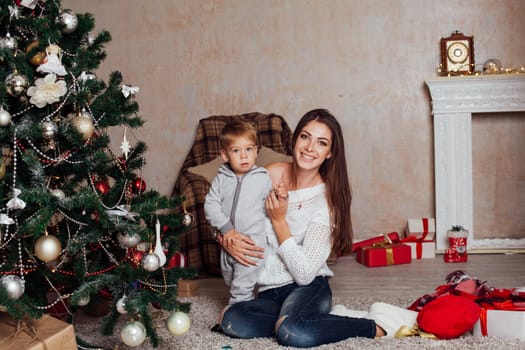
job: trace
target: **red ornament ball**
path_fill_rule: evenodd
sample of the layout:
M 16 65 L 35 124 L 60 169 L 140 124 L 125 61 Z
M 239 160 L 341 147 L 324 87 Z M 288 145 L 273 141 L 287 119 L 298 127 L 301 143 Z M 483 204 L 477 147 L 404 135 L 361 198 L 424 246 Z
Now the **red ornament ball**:
M 134 194 L 138 194 L 144 192 L 146 189 L 146 183 L 143 178 L 138 178 L 134 180 L 132 184 L 132 190 Z
M 130 252 L 128 258 L 133 266 L 136 268 L 140 266 L 141 264 L 142 259 L 145 254 L 146 253 L 135 249 L 129 249 Z
M 98 181 L 95 183 L 95 187 L 96 189 L 101 195 L 105 195 L 109 193 L 110 189 L 109 183 L 105 181 Z
M 179 267 L 184 268 L 186 265 L 186 258 L 183 253 L 179 252 L 175 252 L 172 257 L 168 260 L 166 269 L 171 269 L 175 267 Z

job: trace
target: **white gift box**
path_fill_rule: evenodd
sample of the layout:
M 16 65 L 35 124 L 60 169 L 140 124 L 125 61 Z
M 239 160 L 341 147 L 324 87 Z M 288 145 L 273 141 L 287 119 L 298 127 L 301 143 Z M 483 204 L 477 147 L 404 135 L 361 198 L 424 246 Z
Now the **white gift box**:
M 409 245 L 411 248 L 411 255 L 413 260 L 431 258 L 435 258 L 435 242 L 433 241 L 424 241 L 419 243 L 417 242 L 402 242 L 405 244 Z M 418 258 L 418 244 L 420 244 L 420 250 L 421 248 L 420 254 L 421 254 Z
M 490 336 L 506 338 L 512 338 L 521 340 L 525 340 L 525 311 L 492 310 L 482 310 L 482 313 L 486 312 L 486 336 Z M 473 331 L 473 336 L 484 336 L 481 325 L 483 314 L 474 326 Z
M 418 238 L 422 238 L 426 232 L 425 240 L 433 240 L 435 235 L 435 218 L 421 218 L 419 219 L 408 219 L 407 226 L 405 230 L 405 237 L 414 236 Z

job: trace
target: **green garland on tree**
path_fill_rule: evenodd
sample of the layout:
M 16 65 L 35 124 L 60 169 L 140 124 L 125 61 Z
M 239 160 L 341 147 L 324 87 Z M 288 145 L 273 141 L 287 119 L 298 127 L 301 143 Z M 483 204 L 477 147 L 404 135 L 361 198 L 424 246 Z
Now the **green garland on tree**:
M 112 39 L 108 31 L 93 34 L 95 20 L 91 14 L 77 14 L 71 10 L 62 8 L 59 1 L 28 1 L 0 0 L 0 145 L 2 152 L 0 163 L 0 308 L 18 319 L 28 316 L 37 318 L 46 313 L 73 321 L 76 311 L 105 300 L 109 308 L 101 326 L 103 335 L 111 335 L 119 318 L 124 317 L 130 322 L 125 326 L 143 328 L 145 337 L 157 348 L 159 341 L 149 312 L 152 304 L 165 310 L 188 312 L 190 305 L 177 300 L 177 281 L 182 278 L 191 278 L 196 274 L 192 270 L 174 265 L 173 258 L 177 252 L 177 239 L 191 221 L 175 213 L 183 198 L 168 198 L 148 188 L 142 174 L 146 144 L 136 139 L 130 144 L 126 136 L 144 123 L 133 95 L 139 90 L 126 84 L 120 72 L 113 72 L 106 83 L 94 74 L 105 56 L 104 45 Z M 108 133 L 109 128 L 121 128 L 123 135 L 122 152 L 112 150 Z M 137 346 L 146 339 L 127 339 L 123 332 L 122 339 L 127 345 Z

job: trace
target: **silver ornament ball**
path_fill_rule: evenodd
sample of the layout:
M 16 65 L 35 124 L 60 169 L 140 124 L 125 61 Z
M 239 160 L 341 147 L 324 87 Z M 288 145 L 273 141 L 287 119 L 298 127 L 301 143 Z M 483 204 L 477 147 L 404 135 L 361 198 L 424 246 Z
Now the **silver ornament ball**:
M 186 211 L 183 215 L 182 220 L 182 224 L 187 227 L 188 227 L 193 223 L 193 219 L 194 219 L 192 214 L 187 212 Z
M 62 248 L 61 243 L 55 236 L 51 235 L 44 235 L 37 240 L 35 244 L 35 255 L 41 260 L 47 263 L 56 259 L 60 255 Z
M 19 276 L 13 275 L 5 275 L 0 278 L 0 283 L 6 291 L 9 298 L 15 300 L 19 299 L 23 294 L 25 290 L 25 284 L 23 280 Z
M 66 9 L 61 12 L 57 18 L 57 22 L 62 24 L 63 25 L 62 32 L 66 34 L 69 34 L 75 31 L 78 25 L 78 18 L 76 14 L 71 10 L 70 9 Z
M 8 126 L 12 119 L 12 115 L 7 111 L 3 107 L 0 107 L 0 126 Z
M 9 32 L 8 34 L 7 32 L 6 37 L 0 38 L 0 48 L 4 49 L 15 50 L 18 48 L 18 43 L 16 39 L 12 37 L 11 36 Z
M 29 82 L 26 76 L 15 71 L 7 76 L 5 80 L 6 91 L 10 95 L 14 97 L 18 97 L 26 93 L 29 86 Z
M 156 271 L 160 266 L 160 259 L 157 254 L 153 253 L 149 253 L 149 254 L 144 255 L 141 261 L 142 269 L 143 267 L 146 271 L 151 272 Z
M 498 59 L 492 58 L 487 60 L 486 60 L 483 66 L 483 72 L 488 74 L 493 73 L 499 73 L 502 69 L 502 63 Z
M 119 245 L 123 248 L 131 248 L 135 247 L 140 243 L 141 239 L 140 235 L 136 233 L 130 234 L 132 235 L 125 233 L 120 233 L 117 235 L 117 239 L 119 243 Z
M 191 323 L 189 316 L 185 313 L 178 311 L 175 312 L 171 313 L 166 322 L 168 330 L 175 335 L 183 335 L 190 329 Z
M 124 325 L 120 333 L 121 339 L 126 346 L 135 347 L 139 346 L 146 340 L 146 331 L 145 327 L 141 322 L 137 321 L 130 321 Z
M 43 138 L 49 140 L 53 139 L 57 134 L 58 130 L 58 128 L 57 124 L 51 121 L 45 121 L 40 124 L 40 128 L 42 133 Z

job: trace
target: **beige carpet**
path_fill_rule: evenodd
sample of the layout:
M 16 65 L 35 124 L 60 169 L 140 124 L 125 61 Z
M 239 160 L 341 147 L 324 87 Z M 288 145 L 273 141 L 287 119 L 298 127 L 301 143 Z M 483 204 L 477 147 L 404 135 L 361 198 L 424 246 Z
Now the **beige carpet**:
M 168 313 L 163 311 L 154 310 L 153 314 L 157 325 L 157 331 L 162 341 L 157 349 L 200 350 L 242 350 L 292 349 L 280 346 L 271 338 L 245 340 L 233 339 L 210 331 L 218 316 L 220 311 L 226 300 L 221 298 L 200 297 L 187 298 L 192 304 L 190 315 L 192 323 L 190 330 L 184 336 L 173 336 L 167 329 L 165 323 Z M 326 350 L 340 349 L 351 350 L 376 350 L 380 349 L 397 350 L 447 350 L 452 349 L 471 350 L 486 349 L 495 350 L 502 349 L 509 350 L 520 349 L 525 350 L 525 343 L 518 340 L 493 338 L 494 337 L 475 337 L 468 335 L 461 338 L 450 340 L 433 340 L 416 337 L 400 339 L 375 339 L 355 338 L 336 343 L 321 346 L 315 348 Z M 98 318 L 81 317 L 75 326 L 76 332 L 79 337 L 93 344 L 109 349 L 115 349 L 117 344 L 120 349 L 129 349 L 120 340 L 118 328 L 112 337 L 102 337 L 99 332 Z M 340 303 L 355 309 L 367 309 L 372 302 L 381 301 L 404 307 L 408 306 L 415 298 L 375 300 L 364 297 L 356 297 L 348 300 L 342 300 L 334 299 L 334 303 Z M 154 349 L 147 340 L 143 345 L 133 349 Z

